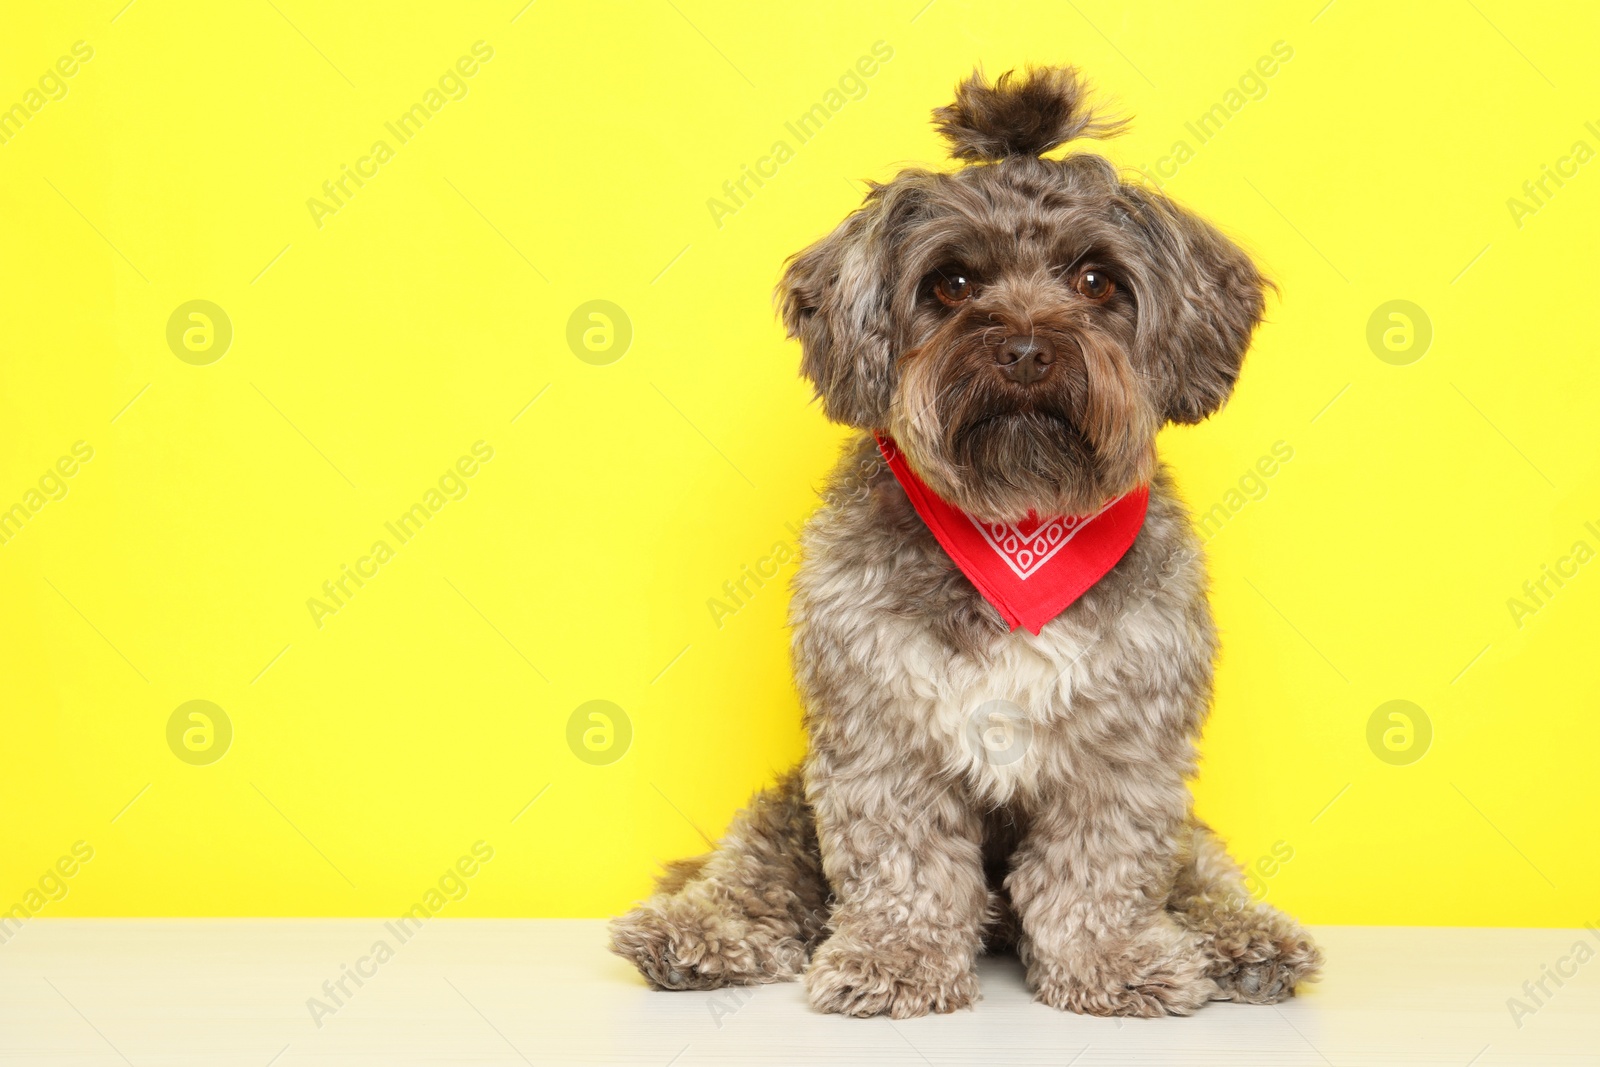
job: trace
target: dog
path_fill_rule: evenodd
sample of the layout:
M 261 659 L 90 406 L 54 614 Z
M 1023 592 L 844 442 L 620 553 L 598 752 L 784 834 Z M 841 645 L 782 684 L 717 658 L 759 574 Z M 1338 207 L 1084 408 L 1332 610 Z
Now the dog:
M 1188 1015 L 1212 999 L 1275 1004 L 1317 976 L 1322 954 L 1295 920 L 1254 899 L 1222 842 L 1192 811 L 1197 738 L 1211 700 L 1216 640 L 1198 538 L 1154 445 L 1159 428 L 1203 421 L 1230 397 L 1270 286 L 1248 255 L 1212 226 L 1092 153 L 1044 154 L 1077 138 L 1114 136 L 1125 124 L 1098 114 L 1076 69 L 1056 66 L 967 79 L 933 119 L 960 165 L 949 173 L 910 168 L 871 192 L 833 232 L 788 260 L 775 299 L 826 417 L 857 430 L 803 532 L 792 602 L 793 657 L 810 745 L 803 763 L 750 801 L 712 853 L 668 864 L 653 896 L 611 924 L 611 945 L 657 989 L 684 990 L 803 979 L 811 1005 L 823 1012 L 905 1018 L 969 1007 L 978 995 L 974 959 L 983 951 L 1015 949 L 1036 999 L 1057 1009 L 1102 1016 Z M 979 557 L 990 549 L 1020 575 L 1056 546 L 1068 569 L 1053 600 Z

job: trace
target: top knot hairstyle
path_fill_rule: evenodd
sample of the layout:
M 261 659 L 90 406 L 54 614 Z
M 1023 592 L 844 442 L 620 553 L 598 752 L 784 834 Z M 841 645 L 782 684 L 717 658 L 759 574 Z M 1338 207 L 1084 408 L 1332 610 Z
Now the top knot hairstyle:
M 1074 67 L 1029 68 L 1023 74 L 1009 70 L 990 85 L 979 70 L 958 85 L 954 103 L 934 110 L 934 123 L 951 145 L 953 158 L 975 162 L 994 162 L 1009 156 L 1036 156 L 1081 137 L 1107 138 L 1125 132 L 1126 119 L 1104 119 L 1087 104 L 1090 87 Z

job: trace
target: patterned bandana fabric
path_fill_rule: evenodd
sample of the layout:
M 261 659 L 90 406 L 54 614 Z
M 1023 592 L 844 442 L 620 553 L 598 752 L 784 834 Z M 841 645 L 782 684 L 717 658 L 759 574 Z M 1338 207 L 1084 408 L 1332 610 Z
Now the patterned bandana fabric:
M 915 509 L 948 555 L 1013 630 L 1020 625 L 1035 635 L 1105 575 L 1129 550 L 1142 527 L 1148 504 L 1148 485 L 1109 502 L 1095 514 L 1079 516 L 1029 517 L 1019 523 L 998 523 L 978 520 L 938 496 L 913 472 L 893 440 L 885 434 L 876 434 L 880 450 Z

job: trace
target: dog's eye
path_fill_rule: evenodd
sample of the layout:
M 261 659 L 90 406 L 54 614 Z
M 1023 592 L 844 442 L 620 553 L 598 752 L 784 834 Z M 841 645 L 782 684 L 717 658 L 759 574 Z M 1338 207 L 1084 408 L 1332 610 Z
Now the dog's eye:
M 970 299 L 975 295 L 976 287 L 972 280 L 964 271 L 952 270 L 942 274 L 934 284 L 933 291 L 942 304 L 953 307 Z
M 1074 289 L 1085 298 L 1097 303 L 1102 302 L 1109 298 L 1115 290 L 1115 284 L 1106 272 L 1096 269 L 1090 269 L 1082 272 L 1077 276 L 1073 284 Z

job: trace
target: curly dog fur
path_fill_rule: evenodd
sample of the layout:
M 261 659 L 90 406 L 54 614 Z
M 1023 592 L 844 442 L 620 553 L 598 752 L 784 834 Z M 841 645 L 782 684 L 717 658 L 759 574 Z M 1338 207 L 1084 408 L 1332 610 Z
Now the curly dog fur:
M 965 82 L 935 118 L 963 167 L 947 173 L 913 169 L 878 187 L 834 232 L 790 260 L 777 296 L 827 416 L 858 429 L 805 530 L 792 607 L 793 656 L 811 743 L 804 763 L 751 801 L 713 853 L 670 865 L 654 896 L 612 923 L 613 947 L 659 989 L 700 989 L 802 978 L 820 1011 L 902 1018 L 966 1007 L 979 996 L 973 961 L 982 950 L 1015 949 L 1040 1002 L 1094 1015 L 1189 1014 L 1211 999 L 1273 1004 L 1316 976 L 1321 954 L 1294 920 L 1252 899 L 1220 840 L 1191 811 L 1196 739 L 1209 707 L 1216 642 L 1199 542 L 1153 443 L 1163 424 L 1204 420 L 1227 400 L 1262 312 L 1265 281 L 1245 253 L 1211 226 L 1087 152 L 1044 158 L 1059 143 L 1121 129 L 1090 112 L 1076 71 L 1055 68 Z M 1134 546 L 1097 584 L 1036 634 L 1012 629 L 945 555 L 876 449 L 871 431 L 890 431 L 918 475 L 942 497 L 983 520 L 1084 512 L 1146 483 L 1150 508 Z M 1013 741 L 997 752 L 983 737 L 995 730 Z

